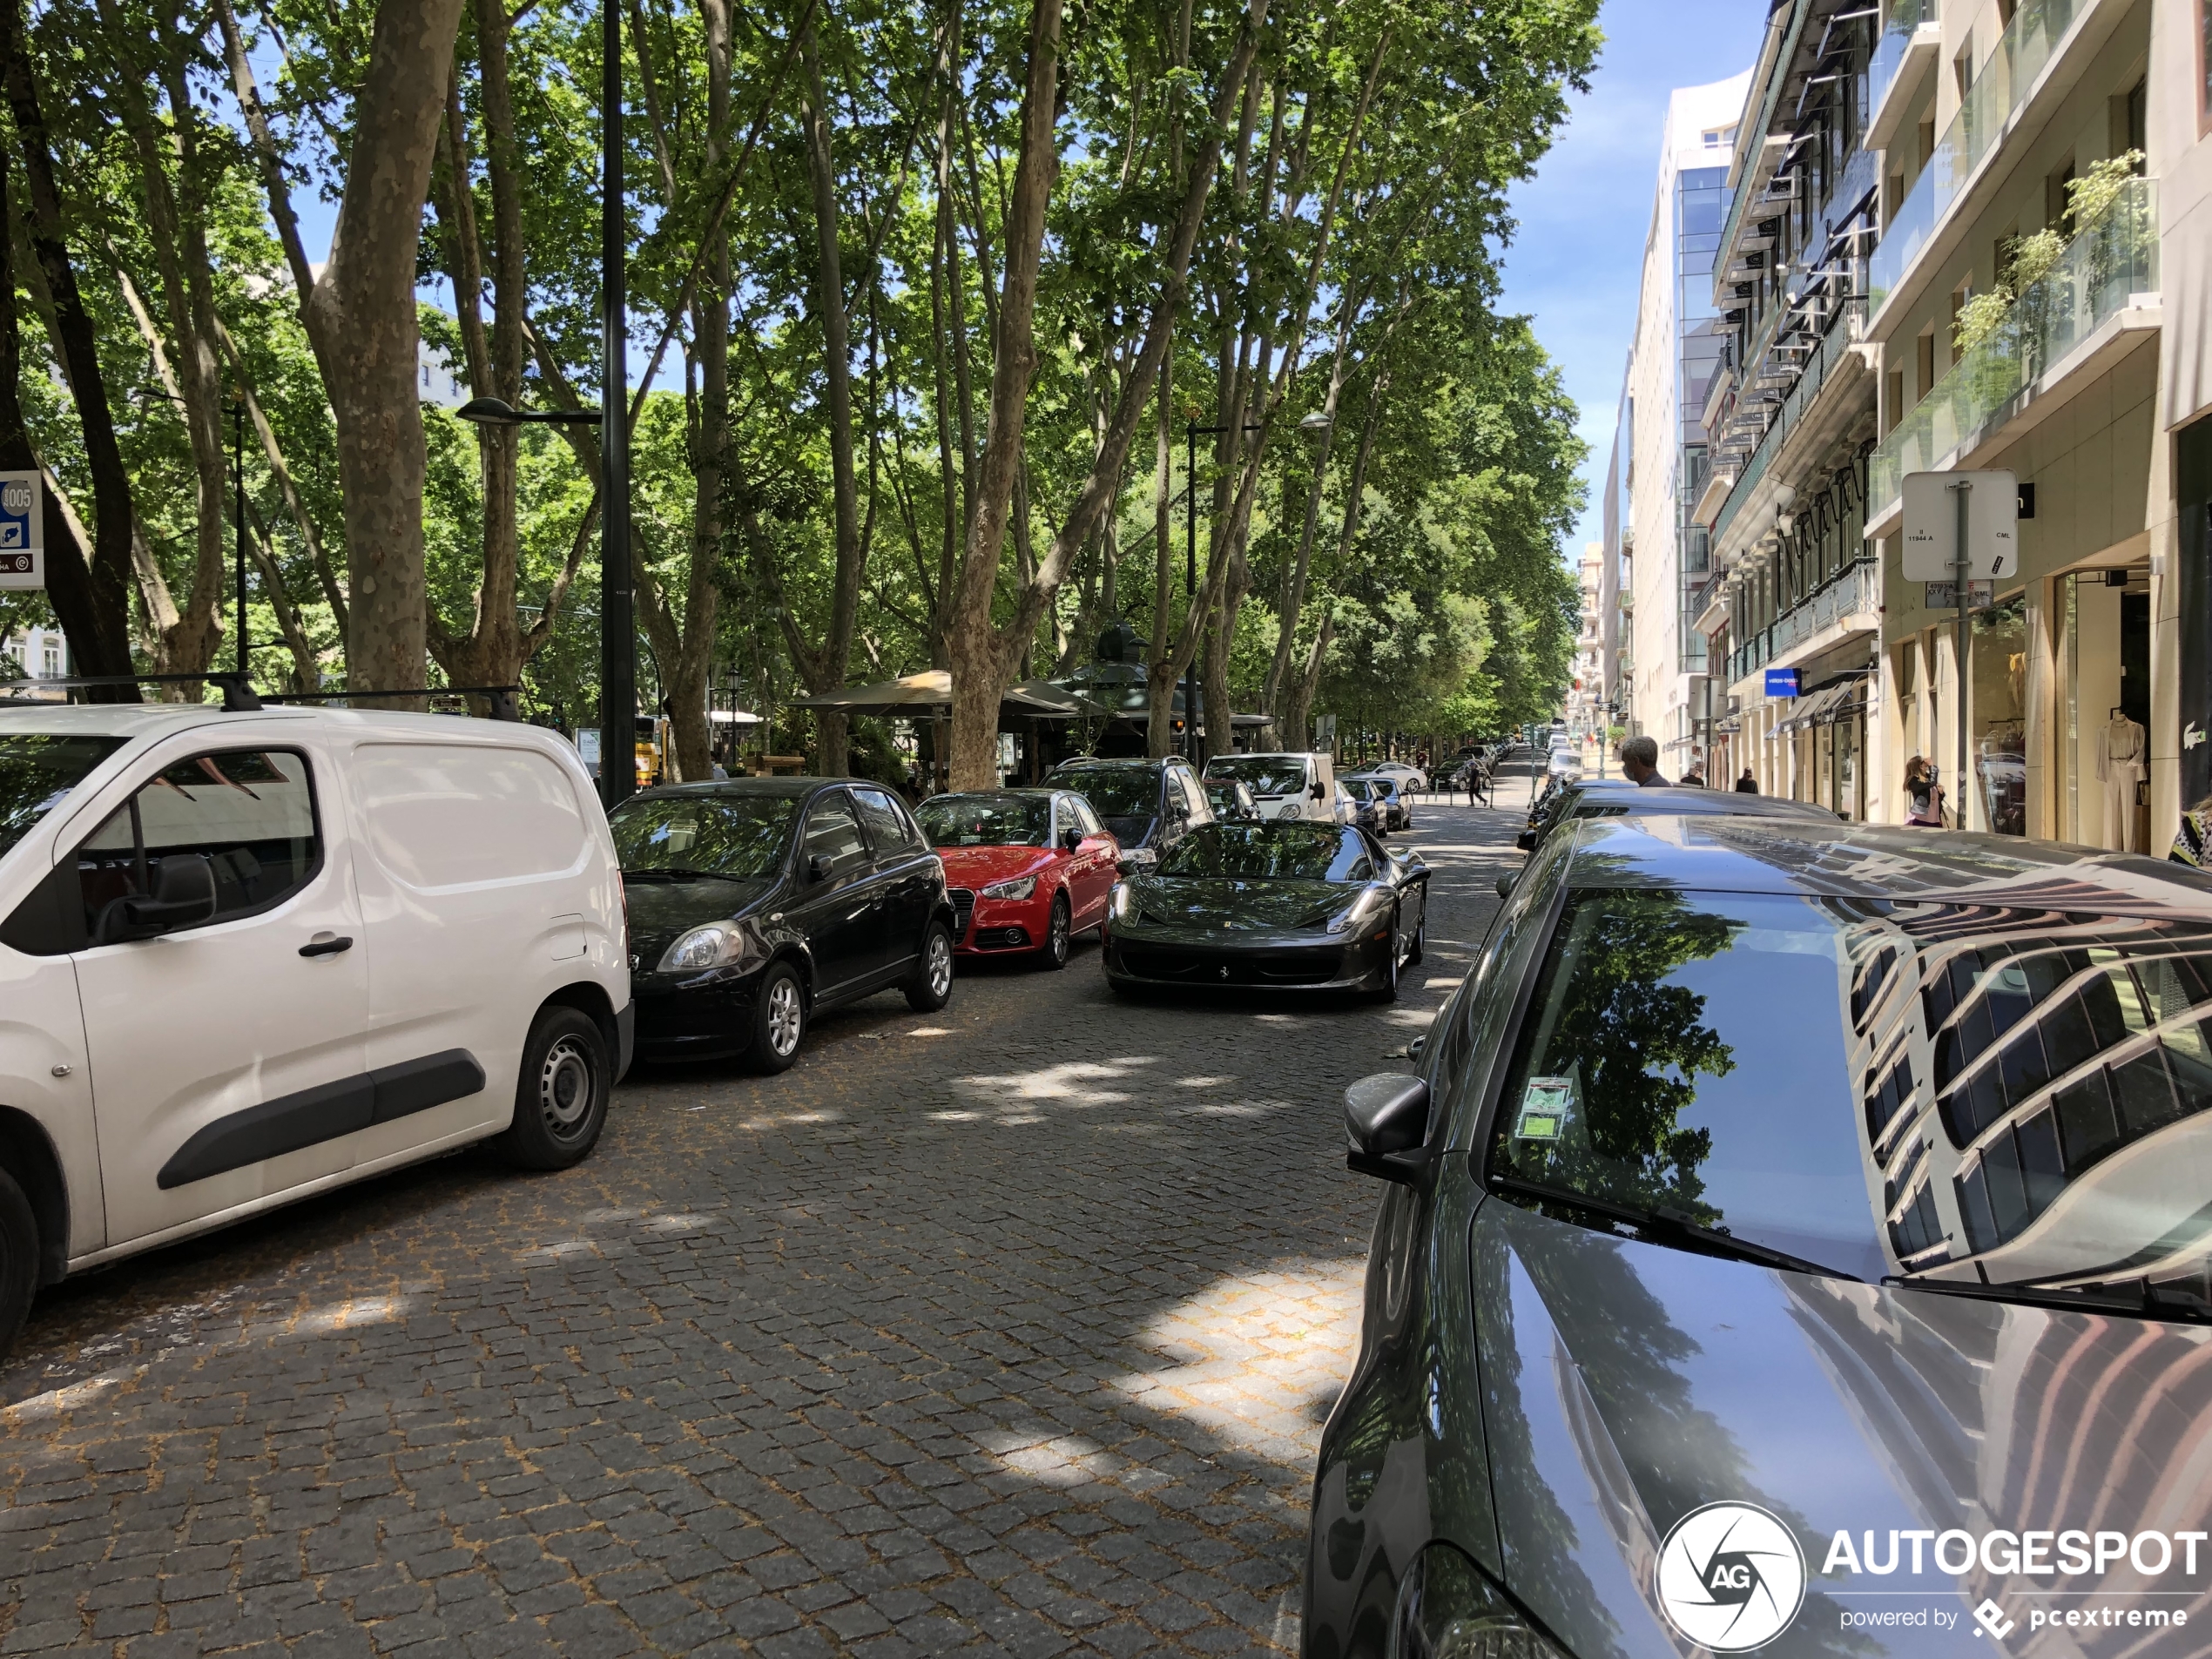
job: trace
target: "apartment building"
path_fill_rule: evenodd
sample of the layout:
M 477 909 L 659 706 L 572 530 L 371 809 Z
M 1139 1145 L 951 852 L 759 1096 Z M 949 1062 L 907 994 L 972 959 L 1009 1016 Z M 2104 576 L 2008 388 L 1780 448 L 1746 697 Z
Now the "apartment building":
M 1734 196 L 1715 292 L 1732 329 L 1705 418 L 1713 465 L 1691 521 L 1710 527 L 1715 601 L 1697 620 L 1728 685 L 1720 738 L 1768 788 L 1880 820 L 1902 820 L 1904 767 L 1916 754 L 1932 761 L 1950 796 L 1950 820 L 1982 830 L 2162 853 L 2182 809 L 2212 789 L 2212 556 L 2205 529 L 2212 471 L 2212 368 L 2206 336 L 2212 253 L 2212 18 L 2203 0 L 1784 0 L 1773 10 L 1729 172 Z M 2019 570 L 1971 595 L 1963 654 L 1951 585 L 1903 579 L 1903 479 L 1913 472 L 2007 469 L 2020 480 Z
M 1601 541 L 1587 543 L 1577 570 L 1580 600 L 1580 624 L 1565 711 L 1570 735 L 1594 754 L 1595 745 L 1604 742 L 1610 692 L 1609 607 L 1616 602 L 1607 577 L 1606 543 Z
M 1676 90 L 1670 97 L 1615 450 L 1619 475 L 1619 545 L 1627 569 L 1618 695 L 1629 730 L 1659 740 L 1662 771 L 1673 777 L 1708 762 L 1712 722 L 1707 639 L 1691 624 L 1703 609 L 1712 574 L 1706 529 L 1692 522 L 1689 511 L 1706 486 L 1709 457 L 1702 417 L 1723 346 L 1724 322 L 1713 300 L 1712 268 L 1730 206 L 1730 163 L 1748 80 L 1747 74 L 1708 85 Z M 1616 511 L 1613 487 L 1608 485 L 1608 513 Z
M 0 678 L 21 680 L 49 679 L 64 677 L 70 671 L 70 660 L 66 639 L 58 628 L 31 626 L 18 629 L 0 643 Z

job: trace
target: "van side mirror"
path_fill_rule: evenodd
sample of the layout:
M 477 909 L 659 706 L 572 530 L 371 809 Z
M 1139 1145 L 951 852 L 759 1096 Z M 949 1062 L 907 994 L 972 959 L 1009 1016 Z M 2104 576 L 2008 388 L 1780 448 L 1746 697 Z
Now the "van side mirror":
M 1346 1164 L 1351 1170 L 1406 1184 L 1420 1184 L 1428 1163 L 1422 1152 L 1430 1100 L 1428 1086 L 1423 1079 L 1407 1074 L 1383 1073 L 1363 1078 L 1347 1088 L 1343 1097 L 1346 1128 Z
M 1311 786 L 1310 794 L 1312 799 L 1317 800 L 1325 800 L 1328 797 L 1327 792 L 1323 784 L 1317 780 Z
M 217 892 L 212 864 L 203 856 L 179 853 L 162 858 L 153 896 L 127 896 L 113 901 L 102 911 L 94 943 L 101 944 L 149 939 L 180 927 L 197 925 L 213 918 L 217 907 Z

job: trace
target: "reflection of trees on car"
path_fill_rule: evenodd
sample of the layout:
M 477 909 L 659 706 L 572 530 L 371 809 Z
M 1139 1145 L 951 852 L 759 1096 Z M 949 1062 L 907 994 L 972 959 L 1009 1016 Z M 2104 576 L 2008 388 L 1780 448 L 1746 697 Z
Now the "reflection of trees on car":
M 1505 1148 L 1518 1148 L 1521 1163 L 1528 1163 L 1529 1141 L 1507 1141 L 1499 1167 L 1524 1177 L 1629 1203 L 1679 1204 L 1710 1224 L 1719 1212 L 1700 1202 L 1703 1186 L 1696 1170 L 1712 1151 L 1710 1130 L 1679 1128 L 1680 1115 L 1694 1103 L 1699 1073 L 1722 1077 L 1735 1069 L 1734 1050 L 1702 1021 L 1706 998 L 1668 980 L 1681 966 L 1716 955 L 1729 946 L 1732 925 L 1723 917 L 1692 910 L 1679 894 L 1661 890 L 1588 892 L 1573 900 L 1537 988 L 1537 1019 L 1516 1071 L 1507 1111 L 1515 1111 L 1531 1077 L 1567 1076 L 1574 1082 L 1581 1133 L 1563 1136 L 1534 1167 L 1521 1168 Z

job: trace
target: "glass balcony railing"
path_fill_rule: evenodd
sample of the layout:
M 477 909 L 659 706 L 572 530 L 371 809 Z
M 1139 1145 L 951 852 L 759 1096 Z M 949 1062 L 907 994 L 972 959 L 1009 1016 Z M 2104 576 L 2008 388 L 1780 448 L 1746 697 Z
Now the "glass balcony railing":
M 1878 627 L 1880 596 L 1877 561 L 1865 556 L 1844 567 L 1828 583 L 1777 618 L 1770 626 L 1751 632 L 1729 657 L 1726 671 L 1730 684 L 1738 682 L 1797 645 L 1839 624 L 1856 624 L 1863 632 Z
M 2075 19 L 2091 0 L 2022 0 L 1989 57 L 1978 66 L 1974 80 L 1924 169 L 1899 206 L 1870 261 L 1870 306 L 1877 312 L 1982 161 L 2001 138 L 2006 120 L 2027 96 Z
M 2130 301 L 2131 295 L 2156 291 L 2158 241 L 2155 186 L 2151 180 L 2131 179 L 2109 209 L 2069 243 L 2055 266 L 2024 290 L 1993 334 L 1967 352 L 1878 445 L 1870 461 L 1869 518 L 1878 516 L 1898 498 L 1903 475 L 1931 469 L 1976 433 L 2002 416 L 2022 391 Z
M 1907 44 L 1920 24 L 1939 20 L 1939 0 L 1899 0 L 1892 8 L 1889 20 L 1869 60 L 1867 104 L 1870 110 L 1878 110 L 1903 62 Z

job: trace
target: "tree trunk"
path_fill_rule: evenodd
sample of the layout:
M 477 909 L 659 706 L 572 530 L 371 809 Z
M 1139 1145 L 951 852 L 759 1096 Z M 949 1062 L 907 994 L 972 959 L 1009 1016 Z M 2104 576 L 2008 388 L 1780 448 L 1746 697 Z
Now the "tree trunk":
M 133 505 L 98 358 L 95 328 L 79 294 L 66 244 L 65 218 L 17 0 L 0 0 L 0 71 L 24 165 L 31 250 L 54 307 L 57 337 L 53 342 L 64 361 L 80 421 L 85 462 L 93 481 L 94 533 L 90 565 L 75 550 L 74 536 L 54 534 L 56 504 L 46 507 L 48 596 L 81 671 L 94 675 L 132 674 L 129 619 Z M 0 442 L 13 444 L 23 432 L 20 407 L 0 406 Z M 12 287 L 6 300 L 5 350 L 20 357 Z M 101 700 L 138 701 L 136 687 L 102 688 Z M 17 379 L 7 379 L 6 406 L 15 406 Z M 21 457 L 30 465 L 28 435 L 23 435 Z
M 840 226 L 832 130 L 815 29 L 810 17 L 801 33 L 802 62 L 806 79 L 806 133 L 808 172 L 817 233 L 816 301 L 824 330 L 823 356 L 831 452 L 835 550 L 835 572 L 827 636 L 813 657 L 807 686 L 817 694 L 843 686 L 856 622 L 865 553 L 860 536 L 853 429 L 849 327 L 841 271 Z M 819 769 L 824 776 L 842 776 L 849 770 L 847 717 L 823 711 L 817 715 Z
M 304 300 L 301 315 L 316 349 L 334 420 L 352 577 L 347 642 L 349 685 L 355 691 L 405 690 L 421 685 L 426 667 L 427 622 L 421 504 L 427 461 L 417 393 L 419 344 L 415 287 L 421 220 L 451 69 L 462 0 L 383 0 L 377 10 L 368 69 L 355 99 L 355 126 L 328 264 Z
M 1155 515 L 1155 573 L 1151 631 L 1147 657 L 1147 753 L 1151 759 L 1165 759 L 1172 748 L 1171 715 L 1174 674 L 1170 663 L 1172 557 L 1170 544 L 1173 513 L 1172 462 L 1173 450 L 1172 358 L 1163 363 L 1159 378 Z
M 1060 0 L 1035 0 L 1028 47 L 1028 73 L 1021 118 L 1021 143 L 1005 223 L 1004 267 L 995 319 L 989 420 L 961 568 L 951 604 L 948 643 L 953 686 L 950 787 L 956 792 L 996 787 L 999 707 L 1014 655 L 991 624 L 991 611 L 1023 437 L 1028 393 L 1036 363 L 1033 324 L 1046 211 L 1057 164 L 1055 125 L 1061 15 Z

